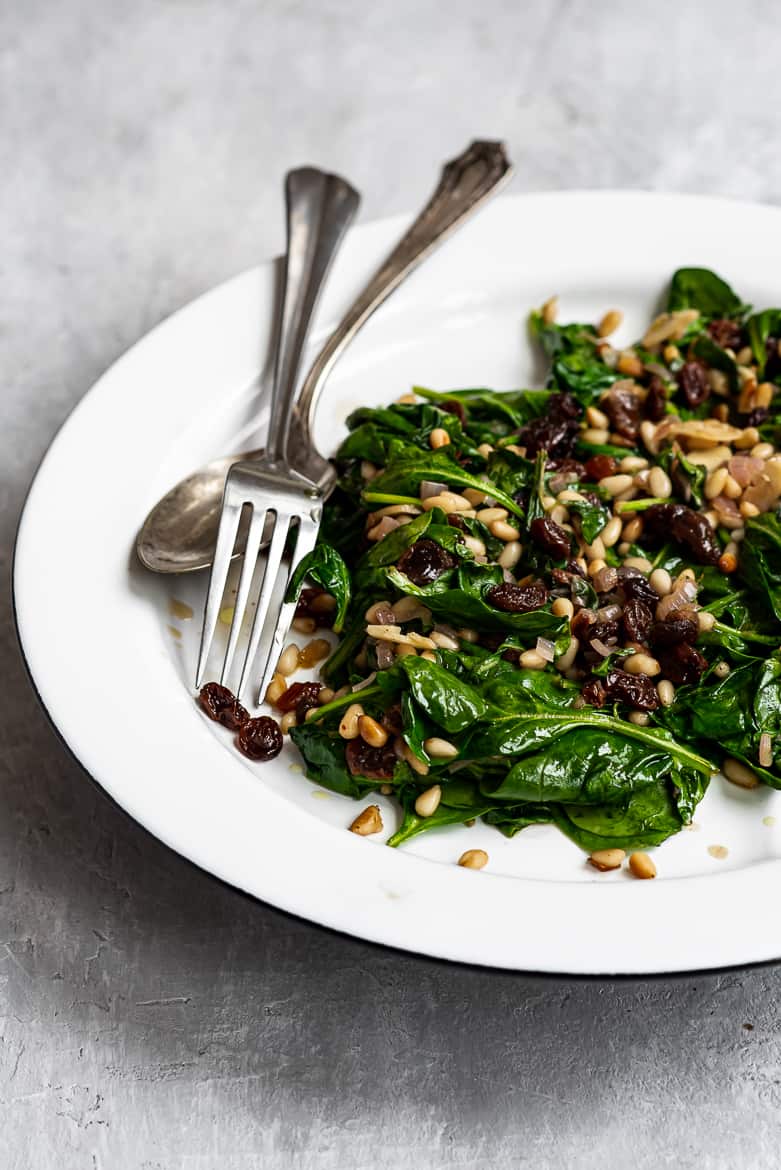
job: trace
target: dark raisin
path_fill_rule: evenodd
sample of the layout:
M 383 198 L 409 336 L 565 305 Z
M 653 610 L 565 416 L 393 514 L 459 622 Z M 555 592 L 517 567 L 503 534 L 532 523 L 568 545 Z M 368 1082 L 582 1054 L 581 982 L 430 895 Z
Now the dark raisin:
M 568 561 L 565 567 L 566 572 L 574 576 L 585 578 L 587 575 L 585 569 L 575 560 L 573 559 Z
M 641 419 L 642 399 L 636 391 L 627 387 L 613 386 L 602 403 L 603 409 L 610 419 L 614 430 L 622 437 L 634 441 L 638 436 Z
M 237 742 L 240 750 L 251 759 L 264 762 L 272 759 L 279 755 L 283 745 L 283 739 L 281 731 L 276 721 L 268 715 L 249 719 L 240 729 Z
M 649 582 L 646 576 L 636 569 L 629 567 L 622 567 L 618 569 L 619 587 L 627 601 L 636 600 L 643 602 L 654 610 L 659 600 L 658 595 Z
M 525 613 L 539 608 L 547 602 L 548 592 L 546 587 L 542 581 L 535 581 L 525 586 L 509 583 L 497 584 L 487 591 L 485 599 L 493 608 L 509 613 Z
M 439 408 L 445 412 L 456 416 L 463 426 L 466 420 L 466 413 L 464 407 L 460 401 L 456 399 L 448 399 L 438 403 Z
M 742 331 L 740 326 L 734 321 L 727 319 L 715 319 L 708 324 L 707 331 L 712 340 L 722 348 L 729 348 L 736 352 L 742 348 Z
M 290 685 L 276 701 L 276 705 L 279 710 L 286 713 L 295 710 L 298 714 L 299 704 L 308 703 L 305 710 L 318 705 L 317 700 L 321 685 L 315 682 L 298 682 Z
M 467 527 L 464 519 L 459 513 L 448 513 L 446 516 L 447 524 L 452 527 L 457 529 L 462 532 L 467 532 Z
M 319 587 L 306 587 L 301 591 L 295 612 L 295 617 L 310 617 L 314 619 L 318 627 L 331 627 L 336 613 L 337 606 L 334 598 L 323 589 Z
M 572 482 L 578 481 L 584 477 L 585 472 L 584 465 L 578 461 L 572 458 L 561 458 L 559 459 L 549 459 L 546 464 L 546 470 L 550 472 L 573 477 Z
M 526 449 L 527 457 L 533 458 L 542 450 L 546 450 L 551 458 L 568 458 L 572 456 L 579 432 L 578 421 L 582 412 L 580 407 L 570 392 L 555 392 L 548 399 L 546 412 L 544 416 L 534 419 L 519 432 L 519 441 Z
M 520 665 L 521 650 L 514 647 L 508 647 L 501 655 L 502 660 L 507 661 L 515 665 Z
M 660 700 L 654 682 L 648 675 L 641 674 L 635 675 L 617 668 L 609 670 L 604 681 L 605 690 L 607 697 L 627 704 L 633 708 L 645 711 L 651 711 L 659 708 Z
M 215 682 L 210 682 L 203 686 L 199 694 L 199 701 L 202 707 L 209 717 L 225 726 L 231 730 L 236 730 L 249 720 L 249 714 L 229 689 Z
M 648 391 L 644 405 L 644 414 L 646 418 L 654 422 L 658 422 L 665 416 L 667 396 L 664 382 L 658 374 L 653 374 L 649 380 Z
M 628 601 L 624 609 L 622 617 L 622 627 L 625 640 L 642 643 L 646 640 L 653 620 L 653 611 L 647 603 L 636 598 Z
M 502 632 L 496 632 L 486 631 L 479 634 L 479 645 L 492 652 L 496 652 L 505 640 L 506 634 Z
M 707 377 L 707 369 L 704 363 L 695 359 L 685 362 L 676 374 L 676 379 L 689 408 L 694 408 L 710 397 L 710 388 Z
M 707 660 L 695 647 L 686 642 L 681 642 L 675 646 L 656 651 L 656 656 L 662 670 L 663 675 L 676 685 L 695 685 L 708 666 Z
M 756 407 L 742 417 L 745 421 L 745 426 L 758 426 L 767 421 L 769 414 L 769 410 L 765 407 Z
M 381 723 L 388 731 L 395 735 L 401 735 L 403 731 L 403 723 L 401 707 L 398 703 L 393 705 L 385 711 L 381 717 Z
M 697 619 L 689 616 L 673 616 L 664 621 L 654 622 L 650 629 L 649 636 L 649 643 L 655 648 L 665 648 L 675 646 L 682 642 L 694 644 L 698 638 L 699 628 Z
M 690 503 L 692 499 L 692 493 L 691 482 L 685 471 L 682 467 L 679 458 L 673 458 L 669 470 L 669 475 L 673 489 L 673 494 L 679 497 L 685 503 Z
M 644 535 L 654 540 L 663 542 L 672 539 L 688 548 L 698 562 L 704 564 L 717 564 L 721 555 L 721 549 L 717 541 L 713 530 L 705 517 L 682 504 L 676 503 L 666 503 L 651 506 L 644 513 Z
M 398 569 L 408 577 L 415 585 L 422 586 L 437 580 L 442 574 L 456 565 L 456 560 L 451 554 L 435 541 L 425 538 L 417 541 L 404 552 L 398 563 Z
M 392 778 L 397 760 L 393 744 L 390 738 L 384 746 L 376 748 L 369 745 L 361 737 L 348 741 L 345 751 L 345 757 L 348 768 L 352 775 L 359 775 L 368 779 L 379 780 L 387 780 Z
M 597 707 L 603 706 L 606 700 L 606 693 L 604 687 L 599 679 L 592 679 L 583 686 L 582 691 L 582 696 L 585 702 L 592 706 Z
M 597 482 L 603 478 L 616 474 L 619 468 L 619 461 L 610 455 L 601 454 L 593 456 L 587 460 L 584 469 L 586 478 L 593 482 Z
M 581 644 L 586 643 L 592 636 L 590 632 L 596 623 L 597 619 L 594 611 L 587 608 L 581 608 L 574 616 L 571 621 L 571 634 L 578 639 Z
M 571 548 L 569 535 L 557 524 L 549 518 L 538 517 L 530 523 L 530 534 L 533 541 L 546 553 L 555 560 L 562 560 L 569 556 Z

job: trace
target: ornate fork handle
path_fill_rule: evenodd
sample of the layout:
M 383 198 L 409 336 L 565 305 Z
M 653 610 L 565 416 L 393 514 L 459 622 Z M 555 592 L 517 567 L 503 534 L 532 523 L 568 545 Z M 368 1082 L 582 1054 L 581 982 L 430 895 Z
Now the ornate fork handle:
M 438 185 L 428 203 L 349 309 L 341 323 L 327 341 L 304 381 L 295 411 L 295 422 L 290 454 L 291 462 L 304 473 L 329 487 L 334 475 L 331 465 L 317 453 L 310 429 L 319 395 L 336 360 L 372 314 L 422 260 L 510 177 L 512 168 L 502 142 L 475 141 L 458 157 L 445 165 Z

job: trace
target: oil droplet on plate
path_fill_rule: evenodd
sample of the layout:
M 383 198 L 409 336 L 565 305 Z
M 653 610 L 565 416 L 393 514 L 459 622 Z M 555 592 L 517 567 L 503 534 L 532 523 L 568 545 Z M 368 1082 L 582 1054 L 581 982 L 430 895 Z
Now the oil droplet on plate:
M 176 639 L 181 639 L 182 635 L 180 630 L 172 625 L 168 625 L 167 627 L 172 636 Z
M 229 626 L 233 619 L 235 606 L 227 606 L 220 610 L 219 616 L 219 620 L 223 625 Z
M 728 855 L 728 848 L 722 845 L 712 845 L 708 847 L 708 854 L 717 860 L 725 859 Z
M 188 620 L 192 619 L 194 612 L 190 605 L 175 598 L 170 598 L 168 607 L 171 616 L 180 620 Z
M 776 817 L 771 815 L 763 817 L 762 822 L 764 826 L 771 827 L 775 826 L 776 822 Z
M 289 765 L 289 771 L 296 773 L 303 774 L 304 769 L 301 764 L 294 762 Z
M 320 790 L 316 790 L 312 792 L 312 796 L 317 799 L 324 800 L 330 799 L 330 793 Z

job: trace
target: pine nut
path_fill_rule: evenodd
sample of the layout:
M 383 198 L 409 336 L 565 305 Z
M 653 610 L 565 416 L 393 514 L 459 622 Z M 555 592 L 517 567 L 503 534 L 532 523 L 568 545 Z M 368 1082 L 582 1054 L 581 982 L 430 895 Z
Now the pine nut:
M 593 405 L 586 408 L 585 416 L 590 427 L 605 430 L 609 429 L 609 417 L 602 411 Z
M 644 368 L 642 361 L 636 356 L 625 350 L 618 358 L 617 367 L 618 371 L 624 374 L 628 377 L 635 378 L 639 377 L 643 374 Z
M 553 324 L 556 319 L 558 311 L 558 296 L 555 295 L 544 302 L 541 308 L 541 314 L 544 324 L 549 325 Z
M 429 650 L 423 650 L 419 656 L 424 659 L 428 661 L 436 663 L 437 661 L 437 657 L 435 653 Z
M 647 726 L 650 721 L 649 715 L 645 712 L 637 710 L 634 710 L 629 713 L 628 721 L 639 726 Z
M 447 760 L 455 758 L 459 753 L 459 749 L 449 741 L 438 737 L 432 737 L 424 741 L 423 746 L 425 751 L 431 758 Z
M 556 497 L 549 495 L 544 495 L 541 499 L 542 507 L 547 512 L 552 510 L 556 505 Z
M 415 647 L 407 643 L 395 644 L 395 651 L 396 657 L 417 656 L 417 651 Z
M 438 427 L 432 430 L 429 437 L 429 442 L 432 449 L 437 449 L 450 444 L 450 437 L 448 432 L 443 428 Z
M 440 803 L 442 791 L 440 785 L 436 784 L 426 790 L 417 797 L 414 805 L 415 811 L 418 816 L 425 818 L 432 816 L 436 811 Z
M 635 516 L 624 525 L 622 532 L 622 539 L 631 544 L 636 542 L 642 533 L 643 525 L 641 517 Z
M 623 557 L 625 557 L 630 554 L 631 550 L 631 544 L 627 541 L 623 540 L 618 544 L 617 549 L 618 553 Z
M 773 760 L 772 738 L 769 733 L 763 732 L 760 736 L 758 751 L 758 761 L 761 767 L 768 768 L 772 766 Z
M 513 542 L 518 541 L 520 534 L 519 529 L 503 520 L 495 520 L 489 526 L 490 532 L 498 539 L 508 542 Z
M 768 459 L 774 455 L 775 449 L 771 443 L 765 442 L 760 442 L 751 449 L 750 454 L 752 457 L 759 458 L 764 460 Z
M 775 455 L 767 460 L 765 466 L 765 472 L 770 479 L 774 491 L 781 494 L 781 456 Z
M 672 485 L 669 477 L 661 467 L 658 466 L 651 469 L 648 480 L 648 485 L 652 496 L 665 499 L 669 498 L 672 493 Z
M 507 542 L 498 559 L 498 563 L 502 568 L 511 569 L 516 565 L 520 558 L 522 553 L 522 545 L 517 541 L 513 541 Z
M 335 692 L 330 688 L 325 686 L 320 689 L 318 696 L 318 701 L 321 706 L 323 706 L 331 702 L 335 696 Z
M 468 488 L 463 490 L 461 494 L 469 501 L 471 505 L 476 507 L 486 502 L 486 496 L 485 492 L 470 488 Z
M 395 623 L 402 623 L 413 620 L 418 619 L 425 623 L 430 619 L 431 615 L 430 611 L 422 605 L 420 601 L 412 597 L 406 596 L 393 603 L 392 609 Z
M 554 522 L 560 525 L 566 523 L 570 517 L 570 513 L 564 505 L 560 504 L 555 504 L 550 512 L 550 519 Z
M 733 573 L 737 568 L 737 558 L 735 554 L 731 552 L 725 551 L 719 559 L 718 566 L 721 572 L 727 574 Z
M 299 653 L 299 668 L 308 669 L 316 663 L 328 657 L 331 650 L 331 644 L 325 639 L 313 639 Z
M 358 835 L 365 836 L 372 835 L 382 831 L 383 825 L 379 806 L 375 805 L 370 805 L 357 816 L 350 826 L 350 831 Z
M 417 404 L 417 396 L 413 393 L 407 393 L 402 395 L 396 400 L 397 404 L 406 405 Z
M 731 669 L 728 663 L 722 660 L 715 664 L 713 671 L 714 675 L 721 680 L 725 679 L 731 673 Z
M 758 430 L 754 427 L 746 427 L 743 431 L 740 437 L 734 440 L 733 446 L 738 449 L 745 449 L 753 446 L 760 441 L 760 436 Z
M 475 870 L 481 870 L 486 866 L 489 860 L 488 854 L 484 850 L 478 849 L 465 851 L 458 860 L 458 866 Z
M 396 740 L 396 750 L 409 765 L 411 769 L 419 775 L 426 776 L 429 771 L 429 764 L 421 760 L 414 754 L 404 740 Z
M 716 530 L 719 525 L 719 518 L 718 513 L 711 509 L 703 513 L 704 517 L 710 525 L 712 529 Z
M 675 686 L 670 680 L 664 679 L 658 682 L 656 687 L 659 698 L 663 706 L 668 707 L 673 703 L 675 696 Z
M 707 471 L 713 471 L 730 459 L 733 453 L 730 448 L 724 445 L 720 445 L 715 447 L 704 449 L 695 449 L 688 452 L 687 457 L 689 462 L 706 467 Z
M 378 472 L 378 468 L 372 463 L 366 460 L 361 460 L 360 473 L 363 480 L 368 482 L 376 476 Z
M 649 582 L 651 586 L 660 597 L 667 596 L 672 590 L 672 580 L 669 572 L 661 568 L 657 568 L 650 573 Z
M 449 635 L 439 631 L 433 630 L 429 636 L 432 642 L 437 646 L 443 649 L 454 651 L 459 650 L 459 643 L 457 639 Z
M 309 721 L 314 719 L 319 716 L 319 708 L 312 708 L 305 712 L 304 719 L 305 721 Z
M 653 567 L 651 562 L 647 558 L 640 556 L 630 556 L 624 560 L 624 565 L 627 567 L 635 568 L 645 573 L 650 573 Z
M 290 643 L 282 653 L 278 662 L 277 671 L 284 676 L 287 677 L 294 673 L 298 668 L 300 652 L 300 648 L 294 643 Z
M 360 704 L 356 703 L 349 706 L 342 717 L 339 726 L 339 734 L 344 739 L 350 740 L 358 738 L 359 734 L 359 720 L 364 714 L 363 708 Z
M 506 509 L 497 507 L 491 507 L 483 509 L 477 511 L 476 519 L 488 527 L 490 527 L 491 523 L 498 520 L 506 520 L 509 514 Z
M 644 420 L 640 425 L 640 435 L 646 448 L 653 453 L 656 453 L 656 425 L 649 420 Z
M 605 313 L 597 328 L 598 337 L 607 337 L 619 328 L 623 320 L 623 315 L 622 311 L 613 309 Z
M 676 577 L 673 583 L 673 587 L 674 591 L 679 590 L 685 582 L 696 583 L 696 576 L 693 570 L 689 568 L 685 568 Z
M 612 547 L 618 542 L 622 532 L 622 519 L 618 516 L 612 516 L 599 535 L 603 545 L 606 549 Z
M 769 382 L 763 382 L 758 385 L 754 395 L 754 406 L 757 408 L 766 408 L 770 406 L 775 390 L 774 384 Z
M 573 636 L 566 651 L 556 659 L 555 664 L 556 669 L 562 673 L 565 673 L 572 667 L 578 652 L 580 644 L 578 639 Z
M 722 466 L 709 473 L 706 479 L 704 489 L 704 494 L 707 499 L 714 499 L 721 494 L 729 473 L 726 467 Z
M 626 456 L 619 462 L 620 470 L 625 473 L 634 474 L 647 469 L 649 465 L 647 459 L 637 456 Z
M 587 428 L 582 431 L 580 436 L 585 443 L 598 446 L 608 444 L 610 437 L 608 429 Z
M 743 492 L 741 485 L 728 473 L 725 479 L 722 489 L 722 494 L 729 499 L 739 499 Z
M 588 560 L 603 559 L 605 552 L 605 546 L 600 536 L 597 536 L 592 543 L 584 545 L 584 554 Z
M 395 518 L 386 516 L 381 519 L 378 524 L 368 529 L 366 534 L 369 541 L 374 542 L 378 542 L 391 532 L 400 526 L 399 522 Z
M 310 634 L 314 632 L 316 628 L 316 623 L 313 617 L 307 616 L 299 616 L 294 618 L 291 624 L 292 628 L 298 632 L 306 634 Z
M 759 515 L 760 509 L 753 503 L 747 500 L 742 500 L 739 506 L 740 513 L 746 518 L 751 518 Z
M 547 660 L 534 649 L 530 649 L 523 652 L 520 656 L 519 663 L 524 669 L 541 670 L 545 669 L 547 665 Z
M 637 653 L 628 656 L 622 664 L 625 670 L 632 674 L 644 674 L 652 677 L 659 674 L 661 670 L 660 665 L 657 660 L 645 653 Z
M 433 496 L 421 501 L 421 505 L 424 511 L 431 511 L 434 507 L 438 507 L 447 512 L 452 512 L 467 511 L 471 510 L 471 506 L 468 500 L 464 497 L 456 493 L 446 491 L 438 495 Z
M 600 487 L 607 491 L 609 495 L 614 497 L 623 493 L 633 486 L 633 481 L 632 476 L 625 474 L 620 474 L 616 475 L 608 476 L 599 481 Z
M 700 632 L 707 632 L 713 629 L 715 622 L 715 618 L 713 614 L 705 611 L 698 611 L 697 616 L 698 626 Z
M 565 616 L 570 620 L 574 615 L 574 604 L 570 599 L 561 597 L 555 599 L 552 604 L 551 609 L 552 614 L 560 617 Z
M 721 770 L 727 780 L 737 786 L 748 789 L 752 789 L 758 787 L 760 783 L 759 779 L 755 772 L 740 761 L 732 758 L 728 758 L 723 761 Z
M 655 864 L 648 854 L 641 852 L 636 852 L 630 855 L 628 862 L 629 869 L 636 878 L 643 879 L 651 879 L 657 877 L 657 872 Z
M 275 672 L 267 688 L 265 696 L 265 701 L 273 706 L 287 688 L 287 682 L 285 677 L 279 672 Z
M 680 357 L 680 349 L 674 344 L 670 343 L 664 347 L 663 352 L 664 361 L 669 364 L 679 359 Z
M 282 734 L 287 734 L 292 726 L 295 726 L 297 722 L 297 715 L 296 711 L 290 711 L 283 714 L 279 722 L 280 728 Z
M 474 556 L 486 556 L 486 547 L 483 541 L 478 538 L 470 536 L 465 536 L 462 538 L 465 546 L 472 552 Z
M 602 872 L 618 869 L 622 864 L 626 856 L 625 850 L 618 848 L 608 848 L 610 849 L 598 850 L 590 854 L 588 861 L 592 866 Z
M 367 608 L 364 615 L 366 622 L 370 624 L 393 624 L 396 619 L 396 614 L 389 601 L 385 600 L 380 600 Z
M 602 558 L 595 558 L 588 563 L 586 571 L 589 576 L 593 577 L 607 567 L 606 561 Z
M 456 632 L 460 640 L 472 644 L 479 642 L 480 636 L 479 632 L 470 628 L 459 628 Z
M 481 443 L 478 447 L 478 451 L 481 456 L 485 459 L 489 458 L 488 457 L 495 449 L 491 444 L 487 443 Z
M 388 737 L 388 733 L 384 727 L 370 716 L 365 714 L 358 716 L 357 724 L 359 735 L 369 746 L 377 748 L 382 747 L 387 743 Z

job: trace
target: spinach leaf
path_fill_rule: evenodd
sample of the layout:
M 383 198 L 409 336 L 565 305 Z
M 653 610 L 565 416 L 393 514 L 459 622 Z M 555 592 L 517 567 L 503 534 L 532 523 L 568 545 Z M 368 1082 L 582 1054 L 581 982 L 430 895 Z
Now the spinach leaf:
M 328 544 L 318 543 L 314 550 L 301 559 L 292 576 L 288 588 L 285 600 L 289 603 L 297 602 L 305 579 L 311 579 L 336 598 L 337 608 L 333 626 L 335 632 L 340 632 L 343 628 L 345 618 L 351 597 L 351 583 L 348 568 L 340 554 Z
M 377 781 L 351 775 L 345 761 L 345 742 L 339 735 L 337 729 L 324 727 L 319 721 L 308 721 L 304 724 L 290 728 L 290 736 L 303 757 L 306 765 L 306 775 L 323 787 L 340 794 L 359 799 L 377 787 Z
M 735 317 L 742 314 L 745 307 L 728 284 L 721 278 L 709 269 L 693 267 L 679 268 L 673 275 L 669 292 L 667 306 L 668 311 L 674 311 L 686 308 L 696 308 L 703 316 L 713 318 Z
M 407 656 L 398 660 L 398 667 L 407 677 L 412 695 L 420 708 L 440 727 L 451 733 L 462 732 L 484 716 L 487 710 L 486 701 L 476 689 L 451 674 L 438 664 L 422 658 Z
M 598 338 L 595 328 L 587 324 L 558 325 L 545 322 L 540 312 L 533 312 L 529 319 L 530 332 L 551 359 L 551 368 L 547 384 L 553 389 L 570 391 L 583 406 L 595 403 L 604 390 L 624 375 L 613 370 L 603 362 L 596 349 Z
M 747 322 L 748 339 L 756 362 L 758 366 L 758 378 L 763 376 L 767 359 L 767 351 L 766 342 L 770 336 L 781 337 L 781 309 L 775 309 L 771 308 L 752 315 Z
M 762 600 L 778 621 L 781 621 L 781 521 L 775 513 L 764 513 L 747 521 L 745 538 L 742 544 L 739 566 L 739 575 L 756 597 Z
M 734 394 L 738 392 L 739 380 L 737 364 L 724 349 L 715 343 L 706 332 L 695 339 L 691 347 L 694 356 L 705 362 L 708 366 L 721 371 L 726 375 L 729 387 L 730 393 Z
M 577 514 L 580 518 L 582 535 L 588 544 L 592 543 L 607 524 L 610 517 L 609 513 L 601 504 L 595 503 L 587 499 L 569 501 L 567 505 L 569 512 Z
M 660 844 L 670 836 L 680 831 L 682 820 L 668 786 L 664 781 L 658 781 L 655 785 L 642 788 L 635 792 L 624 805 L 609 806 L 569 805 L 555 810 L 555 822 L 566 835 L 587 852 L 613 847 L 620 847 L 628 850 L 639 849 Z
M 474 785 L 454 780 L 442 781 L 442 795 L 439 806 L 431 816 L 423 818 L 416 813 L 414 806 L 415 800 L 420 793 L 420 788 L 406 787 L 399 794 L 404 814 L 402 823 L 396 832 L 388 841 L 388 846 L 395 847 L 404 843 L 423 832 L 440 827 L 464 823 L 480 816 L 490 808 L 490 804 L 483 800 Z
M 459 487 L 470 487 L 486 493 L 515 515 L 523 517 L 523 511 L 516 502 L 497 487 L 464 470 L 444 448 L 434 451 L 425 451 L 409 447 L 396 455 L 379 475 L 372 480 L 367 494 L 384 493 L 398 493 L 410 496 L 418 495 L 420 483 L 425 480 L 445 483 Z

